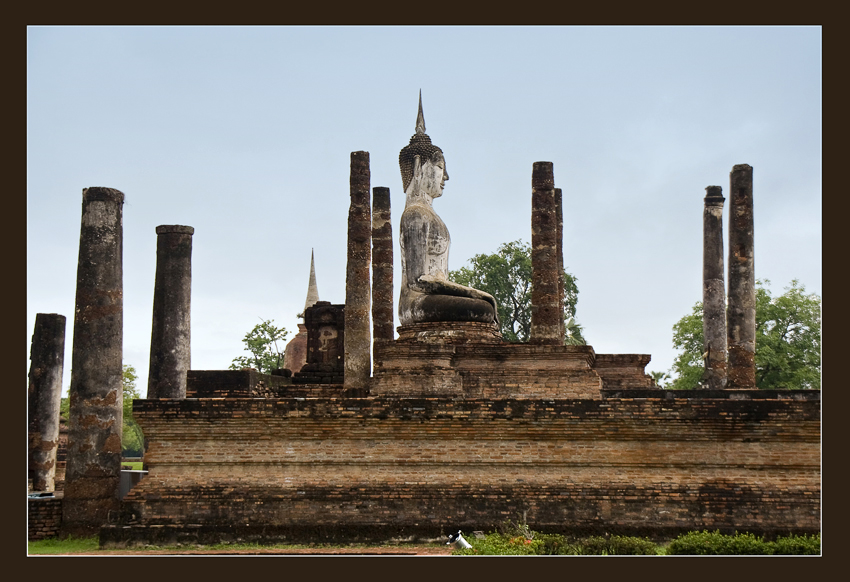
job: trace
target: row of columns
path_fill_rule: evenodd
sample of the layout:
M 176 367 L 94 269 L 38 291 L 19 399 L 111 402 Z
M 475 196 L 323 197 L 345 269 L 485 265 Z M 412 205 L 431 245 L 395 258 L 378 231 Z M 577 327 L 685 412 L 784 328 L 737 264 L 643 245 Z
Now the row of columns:
M 724 278 L 722 214 L 724 200 L 721 186 L 709 186 L 704 200 L 703 230 L 703 318 L 705 371 L 702 380 L 702 388 L 756 389 L 755 364 L 756 299 L 754 268 L 753 168 L 746 164 L 734 165 L 730 175 L 730 220 L 728 266 L 729 291 L 727 304 L 724 289 Z
M 377 344 L 394 340 L 393 294 L 393 244 L 391 218 L 390 189 L 385 187 L 375 187 L 372 192 L 373 198 L 370 210 L 370 176 L 369 153 L 364 151 L 351 152 L 350 173 L 350 202 L 348 225 L 345 313 L 344 362 L 344 388 L 349 389 L 365 389 L 371 376 L 372 341 Z M 371 307 L 372 330 L 369 325 Z
M 63 510 L 63 529 L 68 533 L 89 533 L 109 521 L 111 513 L 117 511 L 121 461 L 123 416 L 123 193 L 116 189 L 94 187 L 83 190 L 83 198 L 74 319 L 67 456 Z M 189 368 L 191 267 L 191 226 L 157 226 L 157 265 L 154 298 L 148 398 L 185 398 L 186 372 Z M 65 340 L 65 317 L 57 314 L 37 314 L 31 347 L 31 366 L 29 376 L 29 475 L 35 491 L 54 491 Z

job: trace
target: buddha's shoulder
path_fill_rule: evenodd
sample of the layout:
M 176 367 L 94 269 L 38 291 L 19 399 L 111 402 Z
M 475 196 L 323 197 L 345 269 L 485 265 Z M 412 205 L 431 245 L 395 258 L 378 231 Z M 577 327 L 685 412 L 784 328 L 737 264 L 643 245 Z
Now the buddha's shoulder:
M 401 222 L 412 221 L 433 221 L 439 218 L 432 208 L 422 204 L 408 205 L 403 212 L 401 218 Z

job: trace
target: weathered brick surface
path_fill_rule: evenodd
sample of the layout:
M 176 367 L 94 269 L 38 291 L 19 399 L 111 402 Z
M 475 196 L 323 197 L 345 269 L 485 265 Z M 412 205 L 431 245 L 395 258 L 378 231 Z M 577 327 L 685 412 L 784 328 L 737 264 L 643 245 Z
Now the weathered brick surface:
M 433 398 L 221 399 L 134 401 L 134 413 L 150 442 L 145 461 L 150 472 L 125 498 L 123 525 L 103 533 L 109 544 L 153 538 L 157 535 L 212 536 L 318 541 L 440 537 L 455 528 L 486 529 L 524 512 L 530 526 L 546 531 L 660 534 L 699 529 L 814 532 L 820 529 L 820 402 L 755 394 L 749 400 L 707 397 L 688 399 L 664 390 L 627 390 L 639 398 L 505 400 Z
M 472 344 L 443 341 L 434 344 L 421 341 L 397 341 L 392 344 L 375 347 L 376 365 L 370 389 L 373 396 L 494 398 L 534 399 L 539 398 L 598 398 L 602 383 L 600 377 L 592 368 L 595 356 L 592 347 L 529 344 L 489 343 Z
M 628 389 L 649 388 L 655 386 L 655 382 L 651 376 L 645 373 L 645 368 L 652 356 L 646 354 L 596 354 L 593 369 L 598 373 L 602 380 L 603 388 L 607 389 L 624 388 Z
M 34 541 L 58 536 L 61 528 L 62 520 L 62 493 L 57 493 L 55 498 L 32 499 L 28 499 L 28 541 Z

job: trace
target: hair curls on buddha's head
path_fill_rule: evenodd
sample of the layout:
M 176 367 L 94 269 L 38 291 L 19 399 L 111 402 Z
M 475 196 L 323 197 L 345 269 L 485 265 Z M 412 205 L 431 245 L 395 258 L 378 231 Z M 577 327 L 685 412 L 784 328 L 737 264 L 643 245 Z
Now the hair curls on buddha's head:
M 420 163 L 423 164 L 430 160 L 435 160 L 439 156 L 443 155 L 442 150 L 437 146 L 431 143 L 430 137 L 424 133 L 417 133 L 410 138 L 410 143 L 401 150 L 399 154 L 399 164 L 403 182 L 404 191 L 406 191 L 413 177 L 414 165 L 415 156 L 420 156 Z

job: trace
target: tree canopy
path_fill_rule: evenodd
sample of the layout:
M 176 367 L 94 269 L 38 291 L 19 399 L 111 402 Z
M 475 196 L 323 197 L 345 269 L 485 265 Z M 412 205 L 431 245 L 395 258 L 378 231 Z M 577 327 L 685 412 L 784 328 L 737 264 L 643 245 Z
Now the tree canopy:
M 239 356 L 234 358 L 228 369 L 237 370 L 245 368 L 256 368 L 260 373 L 269 374 L 274 370 L 282 367 L 283 353 L 278 345 L 278 341 L 283 342 L 288 334 L 284 327 L 277 327 L 273 325 L 273 320 L 263 320 L 244 336 L 243 341 L 246 351 L 250 352 L 250 356 Z
M 821 297 L 814 293 L 806 294 L 805 287 L 796 280 L 792 280 L 781 296 L 773 297 L 769 288 L 770 280 L 758 280 L 756 284 L 756 386 L 761 389 L 821 389 Z M 703 374 L 703 305 L 700 301 L 692 307 L 692 312 L 681 319 L 673 326 L 673 345 L 679 352 L 669 373 L 651 372 L 657 381 L 674 378 L 666 387 L 674 389 L 691 389 L 697 387 Z
M 142 398 L 136 386 L 136 382 L 138 378 L 136 370 L 132 365 L 124 364 L 122 378 L 123 400 L 122 454 L 125 456 L 142 456 L 144 445 L 144 438 L 142 430 L 133 417 L 132 406 L 133 400 Z
M 531 320 L 531 290 L 532 274 L 531 251 L 530 245 L 519 240 L 501 244 L 495 254 L 478 254 L 471 258 L 466 266 L 450 271 L 449 276 L 452 281 L 490 293 L 498 301 L 501 332 L 505 340 L 512 342 L 527 342 L 530 336 Z M 581 326 L 574 321 L 578 296 L 577 279 L 565 271 L 561 274 L 564 279 L 564 319 L 566 327 L 566 344 L 585 345 Z

